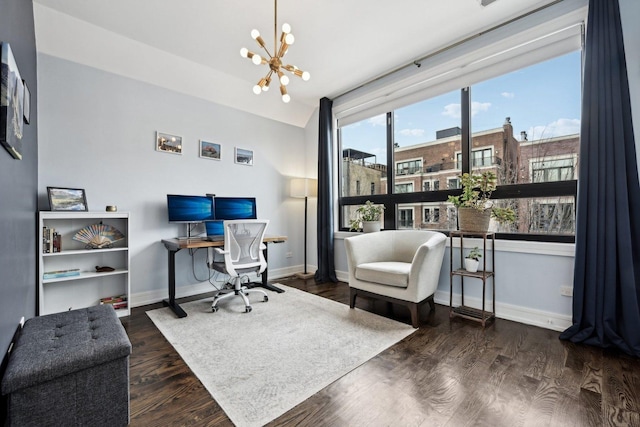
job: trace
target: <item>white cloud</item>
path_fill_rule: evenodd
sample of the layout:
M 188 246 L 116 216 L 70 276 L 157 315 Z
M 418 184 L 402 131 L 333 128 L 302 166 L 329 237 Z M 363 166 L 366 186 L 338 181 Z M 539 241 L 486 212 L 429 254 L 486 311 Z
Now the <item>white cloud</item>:
M 425 131 L 424 129 L 403 129 L 399 131 L 399 134 L 405 136 L 420 136 L 420 137 L 424 135 Z
M 544 139 L 567 135 L 576 134 L 580 132 L 580 119 L 571 119 L 561 118 L 547 125 L 540 125 L 529 128 L 527 132 L 528 137 L 528 141 Z
M 501 96 L 508 99 L 512 99 L 515 98 L 515 93 L 511 92 L 503 92 L 502 91 Z
M 442 115 L 449 116 L 453 118 L 460 118 L 461 116 L 461 105 L 459 104 L 449 104 L 444 107 L 444 112 L 443 110 Z
M 472 116 L 474 116 L 478 113 L 480 112 L 484 112 L 488 111 L 492 104 L 487 102 L 488 103 L 472 102 Z
M 457 119 L 461 118 L 461 104 L 447 104 L 444 108 L 442 115 L 449 116 L 453 118 Z M 476 102 L 472 102 L 471 107 L 471 111 L 472 117 L 480 112 L 484 112 L 488 111 L 492 104 L 487 102 L 486 103 Z

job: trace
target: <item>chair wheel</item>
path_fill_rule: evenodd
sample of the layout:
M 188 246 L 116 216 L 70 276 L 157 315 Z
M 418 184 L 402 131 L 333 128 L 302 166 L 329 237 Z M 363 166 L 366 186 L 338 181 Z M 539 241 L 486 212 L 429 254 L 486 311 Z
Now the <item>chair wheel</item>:
M 268 296 L 265 295 L 263 298 L 263 302 L 268 302 L 269 299 Z
M 245 312 L 248 313 L 252 311 L 252 307 L 250 306 L 246 306 Z
M 212 312 L 214 313 L 218 311 L 218 307 L 212 307 Z

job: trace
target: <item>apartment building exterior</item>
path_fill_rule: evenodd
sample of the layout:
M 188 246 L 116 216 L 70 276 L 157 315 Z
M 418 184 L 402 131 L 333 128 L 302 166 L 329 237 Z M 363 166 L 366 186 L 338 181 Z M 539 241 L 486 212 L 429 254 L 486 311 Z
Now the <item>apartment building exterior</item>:
M 508 116 L 501 127 L 477 132 L 472 135 L 471 150 L 471 171 L 477 174 L 490 169 L 497 175 L 499 185 L 556 181 L 577 179 L 579 135 L 566 135 L 529 141 L 526 133 L 521 131 L 519 139 L 515 137 L 511 121 Z M 461 160 L 461 128 L 451 128 L 438 131 L 435 140 L 403 147 L 394 146 L 394 193 L 402 193 L 442 190 L 460 188 Z M 509 205 L 518 213 L 517 223 L 499 227 L 492 223 L 492 230 L 528 233 L 573 233 L 575 225 L 575 201 L 573 197 L 557 199 L 519 199 L 494 201 L 501 206 Z M 351 149 L 343 149 L 342 189 L 345 196 L 355 196 L 386 193 L 388 174 L 385 166 L 379 163 L 374 155 Z M 398 204 L 396 229 L 456 229 L 457 213 L 453 205 L 445 201 Z

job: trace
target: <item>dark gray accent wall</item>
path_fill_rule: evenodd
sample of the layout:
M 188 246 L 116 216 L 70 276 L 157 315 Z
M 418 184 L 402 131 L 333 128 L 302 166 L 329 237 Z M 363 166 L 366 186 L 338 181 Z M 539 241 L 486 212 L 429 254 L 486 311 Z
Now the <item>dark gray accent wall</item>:
M 21 76 L 26 82 L 31 94 L 30 124 L 24 126 L 22 145 L 23 160 L 16 160 L 0 145 L 0 350 L 4 359 L 11 340 L 22 316 L 26 319 L 33 317 L 36 311 L 36 254 L 37 242 L 36 237 L 37 219 L 36 215 L 37 203 L 38 154 L 37 139 L 37 92 L 36 52 L 32 1 L 20 0 L 0 0 L 0 41 L 10 43 Z

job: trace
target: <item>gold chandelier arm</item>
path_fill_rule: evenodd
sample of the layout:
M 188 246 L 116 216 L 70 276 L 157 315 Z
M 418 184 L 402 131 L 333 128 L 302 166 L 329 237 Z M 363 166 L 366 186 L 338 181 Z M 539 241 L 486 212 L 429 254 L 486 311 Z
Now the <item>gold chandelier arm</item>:
M 283 65 L 282 68 L 299 77 L 305 80 L 309 79 L 310 78 L 306 76 L 310 73 L 308 73 L 292 65 L 286 64 L 288 65 Z

